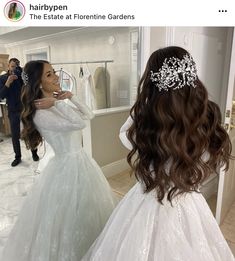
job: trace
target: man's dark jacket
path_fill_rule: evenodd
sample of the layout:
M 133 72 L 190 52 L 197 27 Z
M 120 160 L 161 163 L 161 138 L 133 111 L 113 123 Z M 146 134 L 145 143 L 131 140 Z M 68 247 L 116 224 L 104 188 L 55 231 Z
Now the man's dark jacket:
M 8 112 L 16 112 L 16 111 L 20 112 L 22 108 L 21 97 L 21 91 L 23 83 L 22 79 L 20 77 L 12 82 L 9 88 L 5 86 L 5 84 L 9 75 L 9 73 L 3 74 L 5 75 L 0 76 L 0 99 L 2 99 L 6 98 L 7 106 L 8 104 Z

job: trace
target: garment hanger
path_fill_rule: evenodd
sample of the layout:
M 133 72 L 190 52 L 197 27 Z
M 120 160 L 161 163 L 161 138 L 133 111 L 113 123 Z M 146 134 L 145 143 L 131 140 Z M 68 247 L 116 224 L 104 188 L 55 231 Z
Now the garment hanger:
M 82 65 L 80 65 L 80 69 L 79 76 L 81 79 L 84 75 L 84 73 Z

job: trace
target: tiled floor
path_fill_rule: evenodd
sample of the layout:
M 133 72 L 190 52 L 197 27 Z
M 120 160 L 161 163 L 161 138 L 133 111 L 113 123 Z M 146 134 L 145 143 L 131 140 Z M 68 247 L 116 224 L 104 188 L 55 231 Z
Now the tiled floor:
M 9 232 L 13 226 L 17 218 L 23 201 L 28 192 L 35 181 L 39 176 L 37 173 L 38 162 L 34 162 L 31 155 L 30 151 L 26 150 L 25 145 L 21 142 L 22 156 L 22 162 L 16 167 L 11 167 L 11 163 L 14 159 L 14 154 L 12 148 L 11 139 L 0 134 L 0 140 L 2 137 L 3 141 L 0 144 L 0 257 L 2 248 L 8 236 Z M 39 155 L 42 157 L 44 150 L 42 146 L 39 151 Z
M 131 172 L 125 171 L 117 175 L 113 176 L 109 178 L 108 179 L 110 185 L 113 189 L 114 192 L 118 194 L 122 197 L 129 191 L 136 182 L 134 175 L 131 175 Z
M 235 202 L 234 202 L 229 212 L 226 216 L 224 221 L 223 222 L 221 226 L 221 229 L 234 255 L 235 255 Z
M 116 193 L 121 197 L 123 197 L 135 183 L 135 178 L 133 174 L 130 178 L 130 172 L 126 171 L 112 177 L 108 178 L 108 180 L 115 193 Z M 226 217 L 221 227 L 222 232 L 228 243 L 234 255 L 235 255 L 235 201 L 234 203 Z M 210 199 L 209 197 L 208 203 L 211 208 L 212 211 L 215 215 L 216 197 L 214 194 Z

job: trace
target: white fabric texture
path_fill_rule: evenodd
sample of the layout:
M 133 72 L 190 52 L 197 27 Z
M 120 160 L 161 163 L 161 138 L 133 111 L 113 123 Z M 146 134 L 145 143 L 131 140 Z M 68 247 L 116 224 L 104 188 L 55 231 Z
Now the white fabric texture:
M 115 203 L 111 190 L 101 170 L 95 161 L 87 155 L 83 148 L 77 133 L 86 126 L 84 119 L 90 119 L 93 113 L 75 97 L 70 100 L 76 105 L 73 107 L 63 101 L 57 101 L 54 107 L 44 110 L 38 110 L 35 115 L 34 120 L 35 124 L 42 135 L 50 145 L 56 154 L 49 160 L 47 165 L 43 167 L 42 172 L 24 203 L 18 219 L 11 233 L 4 249 L 2 258 L 0 260 L 9 261 L 79 261 L 100 233 L 112 211 Z
M 94 110 L 97 108 L 96 101 L 96 93 L 94 85 L 92 76 L 87 66 L 88 65 L 86 65 L 82 67 L 83 69 L 83 74 L 80 79 L 80 85 L 78 88 L 78 94 L 80 98 L 81 96 L 82 101 L 93 110 Z
M 126 195 L 114 211 L 101 234 L 94 243 L 82 260 L 83 261 L 190 261 L 233 261 L 235 260 L 203 196 L 199 193 L 194 192 L 179 196 L 173 199 L 172 205 L 164 197 L 163 205 L 158 202 L 156 196 L 156 192 L 144 193 L 141 183 L 137 183 Z M 124 145 L 130 149 L 130 142 L 127 140 L 126 133 L 130 126 L 132 121 L 130 116 L 122 128 L 121 127 L 120 137 Z

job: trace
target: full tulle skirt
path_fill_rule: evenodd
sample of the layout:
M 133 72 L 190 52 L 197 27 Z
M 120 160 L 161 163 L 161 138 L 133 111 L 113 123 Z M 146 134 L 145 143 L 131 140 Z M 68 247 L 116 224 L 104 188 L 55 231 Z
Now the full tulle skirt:
M 141 184 L 137 183 L 128 193 L 115 209 L 101 234 L 94 243 L 82 260 L 83 261 L 233 261 L 235 260 L 214 218 L 205 200 L 201 194 L 196 192 L 185 194 L 174 198 L 171 205 L 165 198 L 162 205 L 157 201 L 155 192 L 143 193 Z
M 84 255 L 102 230 L 114 207 L 115 201 L 110 188 L 104 176 L 96 162 L 92 159 L 82 149 L 75 153 L 57 155 L 50 160 L 25 200 L 17 221 L 6 243 L 1 260 L 8 261 L 79 261 Z

